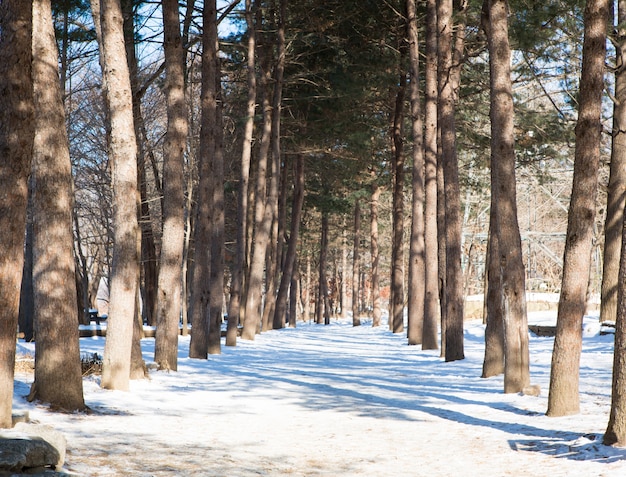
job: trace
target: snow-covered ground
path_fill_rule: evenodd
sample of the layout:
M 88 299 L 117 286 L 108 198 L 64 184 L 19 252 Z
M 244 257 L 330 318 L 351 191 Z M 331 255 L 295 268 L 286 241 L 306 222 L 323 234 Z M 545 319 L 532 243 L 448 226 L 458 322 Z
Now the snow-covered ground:
M 350 321 L 334 321 L 328 326 L 299 323 L 297 328 L 262 333 L 254 342 L 239 340 L 236 347 L 222 347 L 222 353 L 203 361 L 187 359 L 188 339 L 180 338 L 179 372 L 151 372 L 151 379 L 132 383 L 130 392 L 100 390 L 98 377 L 85 378 L 85 399 L 93 414 L 59 414 L 25 401 L 33 374 L 17 374 L 14 408 L 29 411 L 32 420 L 51 425 L 64 433 L 69 443 L 65 471 L 79 476 L 370 476 L 374 477 L 419 476 L 626 476 L 626 449 L 614 449 L 600 444 L 609 415 L 613 335 L 598 335 L 597 317 L 586 317 L 581 372 L 581 414 L 553 419 L 545 416 L 553 338 L 530 337 L 531 381 L 542 388 L 541 397 L 502 394 L 502 377 L 481 379 L 484 327 L 478 320 L 465 323 L 465 360 L 446 364 L 437 353 L 407 346 L 405 336 L 391 334 L 386 326 L 374 328 L 366 318 L 361 327 L 352 327 Z M 82 351 L 102 353 L 104 338 L 82 338 Z M 548 323 L 554 320 L 554 311 L 530 314 L 529 322 Z M 145 361 L 152 362 L 154 339 L 142 340 Z M 19 343 L 19 351 L 32 351 L 31 345 Z

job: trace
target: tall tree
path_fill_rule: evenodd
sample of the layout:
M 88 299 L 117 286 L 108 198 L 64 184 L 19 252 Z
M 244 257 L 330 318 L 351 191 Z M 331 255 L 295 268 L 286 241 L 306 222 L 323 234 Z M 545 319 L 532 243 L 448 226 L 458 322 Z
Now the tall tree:
M 584 38 L 578 114 L 578 118 L 575 130 L 576 140 L 573 181 L 563 262 L 563 273 L 557 320 L 557 327 L 552 360 L 547 414 L 551 417 L 579 413 L 579 369 L 582 344 L 582 320 L 586 306 L 586 298 L 590 267 L 595 215 L 602 126 L 601 121 L 602 98 L 606 49 L 606 32 L 608 17 L 608 0 L 587 0 L 584 13 Z
M 294 297 L 297 291 L 293 279 L 296 268 L 297 249 L 304 196 L 304 154 L 298 154 L 295 161 L 294 184 L 290 232 L 288 243 L 288 247 L 285 258 L 276 303 L 273 320 L 273 329 L 282 328 L 285 321 L 285 317 L 287 308 L 287 293 L 290 288 L 290 298 Z M 290 326 L 295 326 L 295 316 L 292 316 L 296 310 L 290 307 L 292 309 L 289 322 Z
M 424 321 L 425 287 L 425 255 L 424 232 L 424 168 L 423 127 L 420 104 L 418 27 L 415 0 L 406 0 L 410 67 L 410 106 L 413 143 L 412 150 L 412 214 L 411 235 L 409 251 L 408 322 L 408 345 L 416 345 L 422 343 Z
M 136 199 L 138 191 L 137 182 L 137 148 L 134 131 L 131 86 L 124 42 L 122 12 L 119 0 L 94 0 L 91 4 L 95 25 L 101 24 L 100 49 L 105 102 L 109 120 L 108 149 L 112 172 L 114 238 L 110 290 L 110 301 L 101 386 L 108 389 L 127 390 L 129 385 L 131 348 L 136 307 L 136 297 L 139 274 L 139 260 L 137 246 L 139 234 Z
M 438 122 L 440 130 L 441 156 L 445 194 L 445 287 L 444 292 L 445 313 L 444 318 L 446 324 L 442 328 L 445 344 L 445 361 L 464 359 L 463 338 L 463 294 L 461 260 L 461 234 L 460 189 L 456 143 L 454 73 L 455 64 L 453 62 L 453 0 L 438 0 L 437 6 L 438 20 Z
M 391 132 L 392 137 L 393 193 L 392 215 L 393 219 L 392 246 L 390 322 L 390 329 L 395 333 L 400 333 L 404 331 L 404 286 L 403 282 L 404 258 L 403 242 L 404 222 L 404 174 L 405 160 L 403 148 L 403 133 L 404 107 L 406 87 L 406 75 L 404 71 L 400 76 L 392 112 L 393 116 Z
M 249 276 L 246 298 L 245 319 L 242 332 L 242 339 L 253 340 L 261 323 L 261 314 L 263 275 L 267 248 L 270 237 L 271 227 L 273 218 L 271 204 L 273 200 L 272 194 L 277 194 L 278 170 L 274 171 L 275 160 L 270 166 L 270 182 L 268 187 L 267 180 L 267 173 L 272 125 L 272 105 L 270 89 L 271 78 L 269 45 L 265 44 L 263 50 L 263 58 L 261 62 L 261 68 L 260 85 L 263 93 L 262 106 L 263 113 L 261 137 L 258 154 L 254 212 L 255 231 L 252 247 Z
M 626 2 L 618 1 L 617 37 L 615 43 L 616 60 L 614 74 L 615 87 L 613 111 L 612 143 L 605 224 L 603 266 L 600 307 L 600 321 L 616 321 L 617 308 L 618 280 L 624 208 L 626 203 L 626 154 Z
M 370 208 L 370 244 L 371 266 L 372 296 L 372 327 L 380 326 L 381 316 L 381 306 L 379 280 L 379 248 L 378 241 L 379 237 L 378 226 L 378 216 L 379 200 L 381 191 L 378 183 L 374 180 L 371 187 Z
M 354 211 L 353 258 L 352 287 L 352 316 L 353 326 L 360 326 L 361 323 L 359 313 L 360 313 L 359 300 L 359 286 L 360 264 L 360 229 L 361 219 L 360 200 L 357 198 L 355 202 Z
M 256 73 L 255 69 L 256 35 L 254 20 L 256 3 L 251 0 L 245 0 L 245 14 L 248 38 L 247 49 L 247 99 L 246 116 L 240 167 L 240 178 L 238 191 L 237 214 L 237 235 L 235 259 L 234 263 L 229 306 L 226 342 L 226 346 L 235 346 L 237 338 L 237 329 L 242 317 L 241 311 L 245 309 L 245 305 L 242 309 L 241 302 L 246 266 L 248 198 L 248 192 L 254 124 L 254 118 L 256 107 Z
M 504 393 L 519 392 L 530 383 L 529 372 L 528 329 L 526 313 L 525 276 L 517 214 L 514 137 L 514 114 L 510 65 L 511 59 L 508 31 L 508 19 L 509 9 L 507 0 L 486 0 L 488 46 L 490 62 L 490 71 L 491 166 L 494 171 L 491 176 L 496 180 L 491 186 L 495 199 L 495 221 L 490 230 L 497 236 L 497 261 L 499 277 L 499 296 L 502 301 L 501 307 L 505 347 L 504 380 Z
M 78 314 L 72 227 L 73 195 L 71 164 L 58 66 L 58 53 L 54 30 L 50 0 L 34 0 L 33 5 L 33 65 L 32 69 L 34 93 L 35 125 L 32 171 L 34 183 L 33 192 L 33 289 L 35 333 L 37 342 L 35 353 L 35 375 L 29 399 L 36 399 L 49 404 L 56 408 L 73 411 L 84 409 L 84 404 L 78 328 Z
M 219 280 L 223 280 L 223 276 L 218 277 L 215 265 L 224 258 L 220 256 L 223 245 L 223 229 L 218 229 L 223 211 L 223 201 L 219 202 L 219 177 L 214 177 L 220 160 L 217 144 L 220 136 L 217 130 L 219 120 L 218 115 L 218 96 L 217 83 L 218 79 L 217 38 L 217 11 L 215 1 L 205 2 L 203 9 L 204 30 L 203 35 L 201 109 L 201 131 L 200 136 L 198 206 L 195 228 L 195 243 L 196 249 L 192 296 L 192 330 L 189 354 L 191 358 L 206 359 L 210 348 L 212 353 L 218 352 L 219 344 L 212 340 L 211 335 L 217 319 L 221 320 L 221 306 L 216 310 L 217 302 L 223 299 L 223 286 L 217 286 Z M 221 243 L 214 243 L 213 240 L 221 240 Z M 218 298 L 212 295 L 219 293 Z
M 424 79 L 425 84 L 424 93 L 425 98 L 424 111 L 424 160 L 425 164 L 424 173 L 424 222 L 425 274 L 424 320 L 422 342 L 422 349 L 438 349 L 438 323 L 439 319 L 438 296 L 438 282 L 437 205 L 437 60 L 437 9 L 436 0 L 427 0 L 426 9 L 426 35 Z
M 164 0 L 162 4 L 164 32 L 164 46 L 166 81 L 165 90 L 167 109 L 167 129 L 163 147 L 163 230 L 158 281 L 155 350 L 155 361 L 160 369 L 177 370 L 178 339 L 181 308 L 182 262 L 185 229 L 184 204 L 184 160 L 188 130 L 187 109 L 185 100 L 184 55 L 180 27 L 179 5 L 177 0 Z
M 28 188 L 27 179 L 30 172 L 34 131 L 31 72 L 32 44 L 32 1 L 18 0 L 0 1 L 0 103 L 0 188 L 3 192 L 0 196 L 0 428 L 12 428 L 12 411 L 17 324 L 19 308 L 19 294 L 23 263 L 23 252 Z

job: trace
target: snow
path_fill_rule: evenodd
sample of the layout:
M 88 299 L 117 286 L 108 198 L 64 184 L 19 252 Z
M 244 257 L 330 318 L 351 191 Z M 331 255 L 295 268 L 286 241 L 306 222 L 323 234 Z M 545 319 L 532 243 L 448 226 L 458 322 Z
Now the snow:
M 252 341 L 239 340 L 236 347 L 222 347 L 222 354 L 210 356 L 207 361 L 187 359 L 189 338 L 180 338 L 178 373 L 151 371 L 149 380 L 133 381 L 129 392 L 101 390 L 98 377 L 84 378 L 85 401 L 93 412 L 76 414 L 53 413 L 42 405 L 25 402 L 33 374 L 17 373 L 14 409 L 29 412 L 31 420 L 50 425 L 64 433 L 68 441 L 66 472 L 82 476 L 377 476 L 551 476 L 621 476 L 626 474 L 626 450 L 603 446 L 601 442 L 609 417 L 613 335 L 600 335 L 597 316 L 586 316 L 581 371 L 581 414 L 557 418 L 545 416 L 553 338 L 530 336 L 531 382 L 542 386 L 540 397 L 503 393 L 502 376 L 481 380 L 484 327 L 478 320 L 465 323 L 465 360 L 445 364 L 437 352 L 408 346 L 404 335 L 393 335 L 385 325 L 373 329 L 366 318 L 360 327 L 351 327 L 351 320 L 335 321 L 327 326 L 299 322 L 297 328 L 265 332 Z M 81 338 L 82 351 L 102 354 L 104 338 Z M 554 324 L 554 312 L 529 313 L 529 323 Z M 146 362 L 153 360 L 154 339 L 141 340 Z M 21 342 L 17 352 L 33 352 L 32 345 Z

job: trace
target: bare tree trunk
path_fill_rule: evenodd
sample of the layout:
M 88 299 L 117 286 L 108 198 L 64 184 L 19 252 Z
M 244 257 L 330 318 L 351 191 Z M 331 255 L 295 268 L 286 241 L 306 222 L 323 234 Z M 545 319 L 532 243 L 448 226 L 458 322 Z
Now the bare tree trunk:
M 411 119 L 413 141 L 412 156 L 412 218 L 409 254 L 408 318 L 408 345 L 416 345 L 422 343 L 424 320 L 425 288 L 425 255 L 424 232 L 424 174 L 423 125 L 421 115 L 419 88 L 419 43 L 415 0 L 407 0 L 407 24 L 409 44 L 410 68 L 410 95 Z
M 137 254 L 137 241 L 139 232 L 136 201 L 128 198 L 137 198 L 137 148 L 133 126 L 132 95 L 124 42 L 122 13 L 119 0 L 103 0 L 101 4 L 91 1 L 94 17 L 100 15 L 102 37 L 100 53 L 102 57 L 104 94 L 110 120 L 109 149 L 109 159 L 112 165 L 114 239 L 107 335 L 104 352 L 101 386 L 108 389 L 127 390 L 129 385 L 133 321 L 135 317 L 135 301 L 139 272 L 139 258 Z
M 619 283 L 618 279 L 624 208 L 626 203 L 626 150 L 626 31 L 624 27 L 626 20 L 626 4 L 623 0 L 619 0 L 618 5 L 617 38 L 616 42 L 615 95 L 613 118 L 612 143 L 606 217 L 600 309 L 600 321 L 616 322 L 617 300 Z
M 32 55 L 32 1 L 7 0 L 0 3 L 0 95 L 0 157 L 0 188 L 3 192 L 0 196 L 0 428 L 12 428 L 12 410 L 17 327 L 19 307 L 19 294 L 23 263 L 23 246 L 25 230 L 28 186 L 27 181 L 31 166 L 34 127 L 32 103 L 31 61 Z
M 292 295 L 296 295 L 296 289 L 293 283 L 293 278 L 295 267 L 302 208 L 304 200 L 304 157 L 301 153 L 296 158 L 294 180 L 295 183 L 293 200 L 289 242 L 277 297 L 273 319 L 273 329 L 279 329 L 284 326 L 287 307 L 287 297 L 290 286 Z M 290 314 L 290 326 L 295 326 L 295 314 L 292 319 L 291 314 L 296 313 L 294 308 Z
M 203 48 L 211 47 L 211 60 L 210 65 L 213 70 L 209 77 L 214 79 L 215 102 L 212 108 L 215 112 L 210 115 L 215 117 L 215 122 L 211 127 L 214 145 L 212 149 L 214 153 L 211 163 L 212 195 L 211 205 L 212 209 L 211 218 L 211 260 L 210 283 L 209 334 L 208 350 L 209 354 L 221 354 L 221 324 L 223 320 L 224 296 L 225 211 L 224 180 L 223 125 L 221 91 L 221 81 L 217 24 L 217 10 L 216 5 L 212 4 L 204 21 L 205 34 L 209 33 L 208 44 Z
M 596 204 L 601 135 L 601 109 L 606 49 L 606 31 L 608 16 L 608 0 L 589 0 L 585 8 L 584 17 L 585 28 L 578 114 L 573 182 L 563 263 L 563 273 L 557 320 L 557 328 L 553 351 L 547 415 L 552 417 L 579 413 L 579 369 L 582 344 L 582 321 L 585 310 L 590 267 Z
M 422 350 L 438 349 L 438 327 L 439 316 L 438 301 L 438 260 L 437 227 L 437 23 L 436 0 L 427 0 L 426 35 L 425 95 L 424 127 L 425 201 L 424 217 L 425 277 L 424 320 L 422 340 Z
M 396 95 L 393 113 L 392 138 L 393 172 L 393 224 L 392 241 L 391 286 L 392 290 L 390 312 L 391 328 L 394 333 L 400 333 L 404 331 L 404 285 L 403 280 L 404 258 L 403 238 L 404 224 L 404 165 L 403 136 L 404 102 L 406 86 L 406 75 L 404 71 L 400 76 L 398 89 Z
M 378 208 L 380 193 L 380 189 L 375 179 L 372 183 L 372 188 L 370 204 L 370 242 L 371 264 L 372 300 L 372 327 L 380 326 L 381 318 L 380 288 L 379 285 L 379 257 L 378 234 Z
M 270 231 L 272 223 L 272 210 L 270 206 L 271 202 L 272 180 L 277 181 L 274 170 L 270 182 L 268 197 L 266 197 L 267 169 L 271 140 L 272 120 L 272 106 L 270 90 L 269 52 L 267 46 L 264 49 L 264 58 L 262 62 L 261 85 L 263 92 L 263 118 L 262 133 L 257 165 L 257 178 L 255 192 L 255 211 L 254 215 L 255 231 L 251 254 L 249 277 L 246 299 L 245 318 L 242 333 L 242 339 L 253 340 L 261 325 L 261 315 L 263 276 L 267 247 L 270 237 Z
M 330 322 L 330 313 L 328 299 L 328 289 L 327 284 L 326 269 L 328 245 L 328 230 L 329 226 L 328 221 L 328 212 L 324 211 L 322 213 L 321 228 L 321 239 L 320 248 L 319 269 L 318 292 L 316 311 L 316 320 L 317 324 L 324 324 L 328 325 Z
M 33 195 L 33 289 L 35 334 L 37 338 L 35 357 L 35 376 L 29 397 L 51 405 L 56 408 L 72 411 L 85 409 L 80 359 L 75 271 L 72 224 L 73 194 L 70 154 L 57 63 L 58 53 L 54 30 L 50 0 L 34 0 L 33 6 L 33 76 L 35 119 L 35 132 L 32 169 L 34 182 Z
M 360 202 L 358 198 L 355 203 L 354 216 L 354 233 L 353 256 L 352 287 L 352 302 L 353 326 L 360 326 L 361 324 L 359 313 L 360 313 L 359 304 L 360 289 L 359 285 L 360 269 L 360 253 L 359 249 L 360 243 L 360 229 L 361 219 Z
M 500 277 L 500 285 L 499 294 L 502 300 L 501 308 L 505 347 L 504 378 L 504 393 L 520 392 L 530 383 L 529 370 L 528 331 L 526 312 L 525 285 L 525 272 L 522 258 L 521 241 L 517 218 L 514 137 L 514 118 L 510 63 L 510 49 L 508 37 L 508 5 L 506 0 L 486 0 L 486 6 L 488 19 L 486 28 L 490 55 L 491 117 L 491 147 L 492 193 L 495 197 L 496 220 L 491 227 L 491 233 L 497 235 L 497 246 L 493 247 L 497 253 L 497 261 Z M 499 281 L 494 278 L 492 285 Z
M 496 212 L 497 190 L 493 190 L 491 200 L 490 223 L 491 223 L 488 241 L 486 261 L 487 265 L 485 277 L 487 291 L 485 296 L 486 308 L 485 350 L 482 373 L 481 377 L 486 378 L 505 373 L 505 341 L 501 292 L 502 288 L 501 277 L 498 261 L 499 254 L 498 249 L 498 236 L 493 230 L 497 219 Z M 493 168 L 491 174 L 495 175 Z
M 256 106 L 256 76 L 255 69 L 256 35 L 254 23 L 254 10 L 257 6 L 250 0 L 246 0 L 245 7 L 245 15 L 248 35 L 247 56 L 247 83 L 248 90 L 246 122 L 244 128 L 244 135 L 240 169 L 240 179 L 238 192 L 237 225 L 237 241 L 229 307 L 226 346 L 236 346 L 237 328 L 241 319 L 240 313 L 243 284 L 247 262 L 246 253 L 248 194 L 251 155 L 254 125 L 254 118 Z
M 299 283 L 300 274 L 298 262 L 296 257 L 296 262 L 294 265 L 294 269 L 292 274 L 292 278 L 290 286 L 289 297 L 289 305 L 288 324 L 290 328 L 295 328 L 297 323 L 298 309 Z
M 439 100 L 438 119 L 440 126 L 443 171 L 445 188 L 445 254 L 446 258 L 445 277 L 445 361 L 459 360 L 464 358 L 463 333 L 463 295 L 461 261 L 461 233 L 460 190 L 458 174 L 458 161 L 456 153 L 455 124 L 455 102 L 453 85 L 452 38 L 452 0 L 438 0 L 439 37 Z
M 25 342 L 32 342 L 34 339 L 34 318 L 35 312 L 34 308 L 33 273 L 33 229 L 34 227 L 32 215 L 32 186 L 33 180 L 32 175 L 29 184 L 26 231 L 24 242 L 24 261 L 21 285 L 20 290 L 20 296 L 18 326 L 19 331 L 23 333 Z
M 165 90 L 168 121 L 163 150 L 163 230 L 158 281 L 155 346 L 154 359 L 160 369 L 177 371 L 177 365 L 179 325 L 181 310 L 182 258 L 185 237 L 184 196 L 184 158 L 188 129 L 184 76 L 183 49 L 179 24 L 179 9 L 177 0 L 164 0 L 162 4 L 164 28 L 164 48 L 166 67 L 166 83 Z

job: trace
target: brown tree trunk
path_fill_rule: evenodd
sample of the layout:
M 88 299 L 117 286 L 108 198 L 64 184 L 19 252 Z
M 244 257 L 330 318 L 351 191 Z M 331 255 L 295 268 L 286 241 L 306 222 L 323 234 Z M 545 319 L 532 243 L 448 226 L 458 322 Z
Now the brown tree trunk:
M 256 104 L 256 76 L 255 69 L 256 35 L 254 23 L 254 11 L 256 7 L 251 0 L 245 0 L 245 14 L 248 38 L 247 53 L 247 81 L 248 93 L 245 126 L 240 168 L 240 179 L 238 192 L 237 219 L 237 239 L 230 298 L 226 342 L 226 346 L 235 346 L 237 338 L 237 328 L 241 320 L 241 300 L 247 261 L 246 256 L 248 201 L 248 193 L 251 155 Z
M 8 0 L 0 3 L 0 95 L 0 158 L 0 188 L 3 192 L 0 196 L 0 428 L 12 428 L 12 407 L 17 325 L 19 308 L 19 294 L 23 263 L 23 250 L 28 190 L 27 181 L 31 166 L 33 136 L 34 132 L 31 73 L 32 1 Z
M 361 219 L 360 202 L 358 198 L 355 203 L 354 216 L 354 232 L 353 255 L 352 286 L 352 302 L 353 326 L 360 326 L 361 324 L 360 318 L 359 301 L 360 289 L 359 285 L 360 267 L 360 229 Z
M 404 259 L 403 239 L 404 223 L 404 167 L 403 134 L 404 104 L 406 85 L 406 74 L 402 73 L 399 79 L 399 85 L 397 90 L 393 112 L 392 139 L 393 181 L 393 213 L 392 251 L 391 276 L 391 293 L 390 320 L 393 333 L 400 333 L 404 331 L 404 286 L 403 281 Z
M 618 12 L 616 48 L 615 89 L 615 100 L 613 106 L 613 120 L 612 143 L 605 227 L 605 232 L 600 309 L 600 321 L 616 322 L 617 298 L 619 283 L 618 279 L 622 233 L 623 216 L 626 202 L 626 135 L 626 31 L 624 27 L 626 20 L 626 3 L 621 0 L 618 3 Z
M 445 276 L 445 328 L 445 361 L 464 360 L 463 331 L 463 294 L 461 260 L 461 233 L 460 188 L 458 172 L 458 160 L 456 152 L 455 125 L 455 100 L 452 53 L 452 31 L 453 27 L 452 12 L 452 0 L 438 0 L 439 42 L 439 85 L 438 118 L 441 137 L 442 161 L 445 189 L 445 255 L 446 259 Z
M 506 0 L 487 0 L 488 16 L 488 44 L 490 56 L 491 115 L 491 165 L 493 172 L 492 192 L 496 188 L 495 199 L 496 220 L 491 229 L 497 236 L 497 261 L 500 274 L 500 290 L 505 349 L 504 393 L 520 392 L 530 383 L 529 370 L 528 331 L 526 312 L 525 285 L 525 271 L 522 257 L 521 242 L 517 218 L 514 137 L 514 118 L 510 63 L 510 49 L 508 37 L 508 5 Z
M 328 231 L 329 227 L 328 212 L 322 211 L 321 228 L 320 254 L 319 263 L 319 269 L 318 292 L 316 311 L 316 320 L 317 324 L 324 324 L 328 325 L 330 322 L 330 312 L 328 298 L 328 290 L 326 272 L 328 245 Z
M 606 31 L 608 16 L 608 0 L 589 0 L 585 8 L 584 17 L 585 31 L 584 35 L 578 118 L 575 131 L 576 137 L 574 172 L 563 263 L 563 273 L 557 320 L 557 327 L 553 353 L 547 414 L 552 417 L 579 413 L 579 369 L 582 344 L 582 320 L 586 307 L 587 288 L 589 277 L 595 215 L 602 126 L 601 121 L 601 111 L 606 49 Z
M 422 339 L 422 349 L 438 349 L 439 312 L 438 305 L 438 260 L 437 227 L 437 23 L 436 0 L 427 0 L 426 27 L 425 99 L 424 124 L 424 159 L 425 163 L 424 176 L 425 200 L 424 219 L 425 275 L 424 321 Z
M 73 189 L 68 137 L 65 127 L 65 117 L 57 63 L 58 53 L 54 30 L 50 0 L 34 0 L 33 6 L 33 76 L 35 119 L 35 134 L 33 150 L 33 289 L 35 334 L 37 341 L 35 356 L 35 376 L 29 399 L 35 399 L 57 408 L 70 411 L 85 409 L 83 392 L 78 330 L 77 301 L 72 225 Z
M 372 189 L 370 203 L 370 243 L 371 265 L 372 301 L 372 327 L 380 326 L 381 320 L 381 305 L 379 279 L 379 271 L 378 220 L 378 208 L 380 193 L 380 189 L 375 179 L 372 183 Z
M 137 148 L 133 126 L 132 95 L 124 42 L 122 13 L 119 0 L 102 0 L 101 5 L 96 1 L 91 3 L 95 18 L 100 14 L 102 39 L 100 50 L 102 58 L 104 94 L 110 120 L 109 149 L 109 158 L 112 168 L 114 243 L 111 275 L 110 302 L 101 386 L 108 389 L 127 390 L 129 385 L 132 332 L 135 315 L 135 302 L 139 273 L 139 258 L 137 252 L 137 242 L 139 235 L 136 200 L 137 194 Z
M 211 218 L 211 259 L 210 282 L 209 335 L 208 350 L 209 354 L 221 354 L 221 324 L 223 320 L 224 297 L 225 241 L 225 209 L 224 176 L 223 127 L 220 73 L 219 51 L 217 25 L 217 7 L 213 3 L 208 12 L 203 13 L 210 16 L 204 18 L 205 32 L 209 34 L 208 44 L 203 47 L 210 48 L 211 59 L 210 66 L 214 71 L 208 76 L 214 80 L 215 101 L 212 107 L 214 111 L 209 115 L 216 118 L 210 130 L 213 135 L 213 148 L 214 153 L 211 163 L 212 195 L 211 205 L 212 209 Z
M 501 290 L 502 289 L 501 276 L 498 261 L 498 236 L 493 230 L 496 220 L 496 200 L 497 190 L 493 190 L 491 200 L 490 223 L 494 225 L 490 227 L 487 250 L 485 279 L 486 283 L 486 293 L 485 297 L 486 307 L 485 350 L 482 373 L 481 377 L 486 378 L 505 373 L 505 344 Z M 492 168 L 492 176 L 496 173 Z
M 164 0 L 162 4 L 164 28 L 164 50 L 166 66 L 166 81 L 165 90 L 167 109 L 167 127 L 163 149 L 163 230 L 158 281 L 155 347 L 154 359 L 160 369 L 177 371 L 177 365 L 179 325 L 181 310 L 182 263 L 185 229 L 184 204 L 184 159 L 188 130 L 187 112 L 185 98 L 184 64 L 183 49 L 179 24 L 179 8 L 177 0 Z
M 262 62 L 261 85 L 263 92 L 263 117 L 262 132 L 257 164 L 257 178 L 255 190 L 255 211 L 254 215 L 255 231 L 251 254 L 249 277 L 246 298 L 245 318 L 241 338 L 249 340 L 253 340 L 261 325 L 261 312 L 264 268 L 267 248 L 269 242 L 273 215 L 271 205 L 272 201 L 271 192 L 277 193 L 278 188 L 273 186 L 272 181 L 277 181 L 277 171 L 272 170 L 269 186 L 266 191 L 267 180 L 266 175 L 271 141 L 272 119 L 272 106 L 270 90 L 269 52 L 266 45 L 264 50 L 264 58 Z
M 295 267 L 302 208 L 304 200 L 304 156 L 299 153 L 295 160 L 294 189 L 291 223 L 290 228 L 290 235 L 277 297 L 273 319 L 273 329 L 279 329 L 284 326 L 287 309 L 287 298 L 288 292 L 291 286 L 291 294 L 295 296 L 296 290 L 293 284 L 293 278 Z M 290 314 L 290 326 L 295 326 L 295 316 L 291 318 L 291 314 L 296 313 L 293 308 Z
M 411 235 L 409 253 L 408 322 L 408 345 L 416 345 L 422 343 L 424 320 L 425 288 L 425 255 L 424 232 L 424 165 L 423 136 L 419 88 L 419 57 L 418 30 L 415 0 L 406 0 L 410 64 L 410 98 L 412 134 L 413 138 L 412 157 L 412 212 Z

